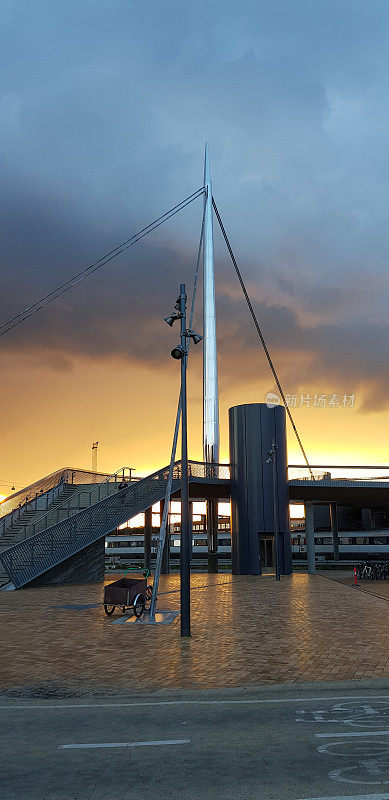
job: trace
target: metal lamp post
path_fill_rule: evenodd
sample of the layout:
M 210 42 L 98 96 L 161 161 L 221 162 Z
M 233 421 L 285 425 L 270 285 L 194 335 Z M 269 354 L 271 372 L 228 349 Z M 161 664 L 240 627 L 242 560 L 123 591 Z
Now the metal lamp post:
M 273 440 L 271 449 L 268 453 L 269 458 L 267 459 L 267 463 L 272 463 L 273 483 L 274 513 L 274 522 L 275 544 L 275 562 L 276 580 L 280 581 L 279 550 L 278 511 L 277 486 L 277 446 L 275 440 Z
M 181 636 L 190 636 L 191 632 L 190 627 L 190 553 L 189 528 L 189 492 L 187 438 L 187 384 L 186 380 L 187 364 L 186 319 L 186 299 L 185 284 L 181 284 L 179 300 L 181 317 L 180 337 L 181 347 L 185 350 L 181 360 L 181 402 L 182 406 L 181 427 L 181 525 L 180 548 L 180 596 L 181 618 Z
M 180 344 L 171 351 L 172 357 L 181 361 L 181 491 L 181 525 L 180 548 L 180 598 L 181 620 L 181 636 L 190 636 L 190 565 L 191 551 L 189 515 L 189 489 L 188 466 L 187 431 L 187 366 L 189 343 L 190 338 L 196 345 L 204 338 L 193 331 L 186 328 L 186 298 L 185 284 L 181 284 L 179 295 L 174 312 L 164 320 L 172 326 L 175 320 L 180 319 Z

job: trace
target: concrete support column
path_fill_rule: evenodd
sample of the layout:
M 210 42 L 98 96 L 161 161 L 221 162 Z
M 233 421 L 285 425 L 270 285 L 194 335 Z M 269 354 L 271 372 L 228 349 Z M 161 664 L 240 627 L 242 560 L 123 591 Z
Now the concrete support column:
M 375 510 L 373 513 L 373 529 L 381 528 L 384 527 L 384 512 Z
M 152 528 L 152 507 L 146 509 L 145 514 L 144 537 L 144 565 L 145 569 L 151 570 L 151 550 Z
M 170 528 L 169 517 L 168 517 L 166 533 L 165 542 L 162 557 L 161 574 L 170 574 Z M 162 517 L 164 506 L 164 501 L 160 501 L 160 520 Z
M 306 538 L 307 552 L 308 574 L 316 574 L 315 557 L 314 526 L 314 507 L 312 501 L 306 501 L 304 505 L 305 507 L 305 526 Z
M 338 527 L 337 504 L 336 502 L 330 502 L 330 509 L 331 527 L 332 533 L 333 547 L 334 561 L 339 561 L 339 544 Z
M 189 527 L 190 549 L 190 558 L 192 561 L 193 547 L 193 501 L 189 501 Z
M 368 508 L 366 508 L 361 510 L 362 526 L 363 530 L 373 530 L 374 528 L 372 511 Z
M 212 499 L 207 501 L 206 505 L 207 511 L 207 533 L 208 555 L 208 573 L 218 573 L 218 500 Z

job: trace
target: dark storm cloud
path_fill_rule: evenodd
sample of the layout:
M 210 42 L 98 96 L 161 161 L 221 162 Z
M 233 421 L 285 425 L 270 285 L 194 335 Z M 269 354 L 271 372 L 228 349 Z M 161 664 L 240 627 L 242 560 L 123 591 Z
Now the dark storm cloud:
M 172 233 L 172 222 L 167 222 L 164 235 L 153 233 L 47 306 L 0 339 L 3 353 L 35 353 L 55 364 L 54 353 L 59 357 L 58 368 L 67 367 L 75 356 L 82 355 L 94 358 L 120 357 L 150 361 L 159 360 L 163 348 L 168 349 L 172 331 L 163 323 L 163 317 L 173 308 L 180 280 L 187 280 L 189 292 L 193 283 L 198 241 L 193 241 L 192 252 L 180 248 L 179 243 L 167 241 Z M 65 282 L 81 267 L 89 264 L 118 242 L 70 217 L 51 194 L 34 198 L 34 202 L 17 195 L 14 189 L 5 222 L 3 244 L 3 291 L 0 300 L 0 318 L 3 322 L 55 287 L 59 277 Z M 199 199 L 196 212 L 199 227 L 203 215 Z M 121 235 L 135 233 L 135 224 Z
M 2 198 L 3 237 L 0 263 L 2 274 L 1 319 L 8 318 L 201 185 L 203 140 L 210 139 L 214 193 L 245 274 L 269 343 L 288 382 L 342 379 L 348 392 L 357 388 L 364 393 L 365 407 L 387 403 L 389 214 L 388 93 L 389 8 L 386 2 L 268 1 L 135 4 L 121 0 L 74 2 L 8 0 L 4 6 L 0 109 L 0 140 L 3 157 Z M 192 278 L 201 214 L 200 202 L 100 273 L 0 340 L 2 352 L 33 353 L 61 369 L 71 365 L 74 356 L 128 358 L 158 363 L 171 343 L 171 333 L 160 321 L 170 308 L 180 281 Z M 248 371 L 255 340 L 218 237 L 218 318 L 224 371 L 232 378 Z
M 267 343 L 285 391 L 294 394 L 303 391 L 317 392 L 330 390 L 342 394 L 357 394 L 360 411 L 379 411 L 389 405 L 389 374 L 383 367 L 387 360 L 387 343 L 389 339 L 389 324 L 357 320 L 345 321 L 343 325 L 330 324 L 302 327 L 294 311 L 284 306 L 257 303 L 255 310 Z M 224 366 L 224 379 L 229 384 L 250 381 L 267 381 L 267 388 L 276 390 L 267 361 L 245 304 L 223 298 L 224 331 L 220 339 L 220 358 Z

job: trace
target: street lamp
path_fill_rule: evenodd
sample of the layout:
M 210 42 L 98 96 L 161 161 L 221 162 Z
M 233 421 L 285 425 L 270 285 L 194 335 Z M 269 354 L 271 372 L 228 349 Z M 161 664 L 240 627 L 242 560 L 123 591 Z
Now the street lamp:
M 186 351 L 185 350 L 181 345 L 177 345 L 176 347 L 172 349 L 171 354 L 171 355 L 174 359 L 178 360 L 182 359 L 186 355 Z
M 176 311 L 173 311 L 172 314 L 164 318 L 164 321 L 171 327 L 172 327 L 175 321 L 181 317 L 180 313 Z
M 180 319 L 180 343 L 171 352 L 171 356 L 181 362 L 181 438 L 181 526 L 180 549 L 180 595 L 181 617 L 181 636 L 190 636 L 190 558 L 191 548 L 190 543 L 189 505 L 188 455 L 187 446 L 187 395 L 186 376 L 189 339 L 193 339 L 195 344 L 199 343 L 203 337 L 193 331 L 186 328 L 186 298 L 185 284 L 181 284 L 179 296 L 176 303 L 175 309 L 170 316 L 163 318 L 172 327 L 176 320 Z
M 275 549 L 275 560 L 276 580 L 280 581 L 279 550 L 279 543 L 278 520 L 278 509 L 277 486 L 277 444 L 273 439 L 271 449 L 268 453 L 267 463 L 272 463 L 273 481 L 274 514 Z

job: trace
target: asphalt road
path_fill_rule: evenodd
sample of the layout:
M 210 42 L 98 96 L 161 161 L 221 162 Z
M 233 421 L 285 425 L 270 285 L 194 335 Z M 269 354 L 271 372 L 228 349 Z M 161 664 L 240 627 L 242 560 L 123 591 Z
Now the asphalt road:
M 293 800 L 349 798 L 361 800 L 389 800 L 389 689 L 322 690 L 319 684 L 309 690 L 300 685 L 277 691 L 237 691 L 179 695 L 161 694 L 137 699 L 32 701 L 1 699 L 0 704 L 1 750 L 0 800 L 160 800 L 199 800 Z

